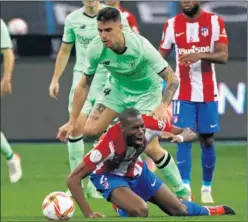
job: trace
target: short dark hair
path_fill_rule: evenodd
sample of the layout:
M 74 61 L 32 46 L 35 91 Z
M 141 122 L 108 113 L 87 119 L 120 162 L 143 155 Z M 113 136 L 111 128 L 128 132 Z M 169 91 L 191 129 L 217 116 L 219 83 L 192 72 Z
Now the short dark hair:
M 118 22 L 116 21 L 121 22 L 121 16 L 119 10 L 113 7 L 106 7 L 102 9 L 98 12 L 97 19 L 97 21 L 106 22 L 111 21 Z
M 127 123 L 127 119 L 130 117 L 137 117 L 142 114 L 136 109 L 134 108 L 127 108 L 129 109 L 125 109 L 122 113 L 120 113 L 119 117 L 119 121 L 123 124 Z

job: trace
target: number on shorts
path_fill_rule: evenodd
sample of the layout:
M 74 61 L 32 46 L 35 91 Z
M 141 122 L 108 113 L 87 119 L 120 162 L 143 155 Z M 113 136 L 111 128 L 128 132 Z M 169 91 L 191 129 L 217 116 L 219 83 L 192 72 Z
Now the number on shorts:
M 178 115 L 180 112 L 180 101 L 174 101 L 173 104 L 173 113 L 174 115 Z
M 107 176 L 106 178 L 103 174 L 100 180 L 100 184 L 104 184 L 107 180 Z

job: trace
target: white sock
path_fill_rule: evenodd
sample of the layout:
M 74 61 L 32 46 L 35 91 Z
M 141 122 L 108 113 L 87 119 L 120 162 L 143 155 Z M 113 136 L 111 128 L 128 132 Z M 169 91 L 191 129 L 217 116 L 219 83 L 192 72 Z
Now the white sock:
M 211 186 L 202 185 L 201 191 L 202 190 L 206 190 L 211 192 Z
M 83 135 L 75 137 L 70 137 L 68 142 L 68 146 L 69 160 L 71 172 L 81 163 L 84 155 L 84 148 Z

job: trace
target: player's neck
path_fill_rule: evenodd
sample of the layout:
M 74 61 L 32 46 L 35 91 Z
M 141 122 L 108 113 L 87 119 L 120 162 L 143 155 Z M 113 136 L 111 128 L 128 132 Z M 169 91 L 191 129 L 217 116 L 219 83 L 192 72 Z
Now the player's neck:
M 120 37 L 120 39 L 112 48 L 112 50 L 119 54 L 120 54 L 124 53 L 126 49 L 126 45 L 125 38 L 123 34 L 123 32 Z
M 184 14 L 186 18 L 189 22 L 193 22 L 197 20 L 198 18 L 199 20 L 200 15 L 201 17 L 202 11 L 200 8 L 194 16 L 192 16 L 192 17 L 185 14 Z
M 89 7 L 85 6 L 84 9 L 84 13 L 90 16 L 94 16 L 98 14 L 98 13 L 101 8 L 101 4 L 99 3 L 94 7 Z

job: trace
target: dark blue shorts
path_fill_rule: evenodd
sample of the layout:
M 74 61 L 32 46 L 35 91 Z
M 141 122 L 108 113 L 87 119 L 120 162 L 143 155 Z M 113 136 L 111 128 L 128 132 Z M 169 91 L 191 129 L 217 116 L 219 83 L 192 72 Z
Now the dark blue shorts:
M 158 177 L 147 168 L 146 164 L 144 164 L 143 172 L 142 173 L 139 177 L 133 178 L 126 177 L 115 175 L 110 173 L 100 174 L 92 174 L 91 173 L 90 178 L 93 183 L 98 191 L 101 192 L 104 198 L 109 201 L 112 191 L 119 187 L 128 187 L 145 201 L 147 201 L 152 198 L 155 194 L 160 188 L 163 183 Z
M 219 131 L 220 129 L 219 121 L 218 108 L 218 102 L 196 102 L 184 101 L 176 100 L 174 101 L 173 102 L 173 125 L 183 128 L 188 127 L 195 130 L 199 133 L 207 134 L 208 133 L 215 133 Z

